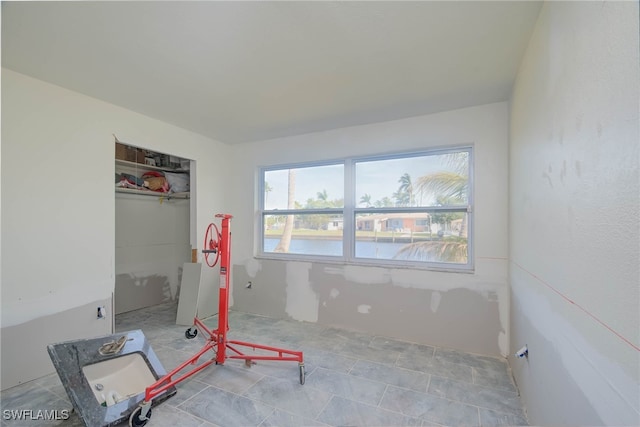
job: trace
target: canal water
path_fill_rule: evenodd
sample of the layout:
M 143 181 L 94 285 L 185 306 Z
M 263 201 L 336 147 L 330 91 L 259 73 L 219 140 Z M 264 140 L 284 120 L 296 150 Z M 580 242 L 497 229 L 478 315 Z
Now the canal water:
M 335 256 L 342 256 L 343 241 L 339 240 L 311 239 L 300 239 L 292 238 L 289 249 L 289 253 L 314 255 Z M 393 259 L 401 248 L 405 247 L 408 243 L 398 243 L 367 241 L 356 241 L 356 257 L 386 259 Z M 264 243 L 264 253 L 273 252 L 280 239 L 278 238 L 265 238 Z M 407 259 L 399 257 L 398 259 Z

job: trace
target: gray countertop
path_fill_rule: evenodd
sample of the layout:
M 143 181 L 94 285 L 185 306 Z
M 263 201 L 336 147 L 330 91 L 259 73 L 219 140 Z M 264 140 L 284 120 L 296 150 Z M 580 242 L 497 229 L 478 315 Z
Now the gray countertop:
M 66 391 L 76 411 L 87 427 L 107 427 L 114 426 L 128 419 L 130 415 L 144 398 L 144 390 L 139 394 L 119 402 L 111 406 L 102 406 L 95 396 L 83 372 L 83 367 L 89 365 L 133 353 L 140 353 L 156 379 L 166 376 L 166 372 L 141 330 L 133 330 L 95 338 L 71 341 L 48 345 L 47 349 L 55 368 Z M 122 351 L 116 354 L 103 356 L 99 353 L 99 349 L 103 344 L 117 340 L 124 335 L 128 336 Z M 175 387 L 171 387 L 163 394 L 153 399 L 153 406 L 176 394 Z

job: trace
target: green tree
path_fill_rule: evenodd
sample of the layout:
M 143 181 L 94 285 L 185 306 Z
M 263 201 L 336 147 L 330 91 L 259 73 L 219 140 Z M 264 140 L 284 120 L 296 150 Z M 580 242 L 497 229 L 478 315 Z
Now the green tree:
M 412 182 L 411 177 L 408 173 L 404 173 L 398 181 L 401 184 L 397 192 L 405 193 L 406 194 L 405 198 L 407 201 L 408 206 L 413 206 L 414 204 L 413 186 Z
M 395 200 L 395 206 L 401 207 L 408 206 L 409 206 L 410 200 L 410 195 L 406 192 L 403 191 L 399 189 L 399 190 L 393 193 L 392 195 Z
M 429 196 L 436 200 L 436 204 L 443 206 L 452 205 L 462 205 L 468 203 L 469 179 L 468 169 L 469 163 L 468 153 L 463 152 L 449 154 L 445 159 L 448 169 L 421 176 L 417 179 L 415 188 L 419 193 Z M 448 236 L 435 240 L 420 242 L 416 242 L 406 245 L 397 252 L 396 257 L 406 257 L 410 259 L 423 259 L 433 261 L 438 261 L 462 263 L 466 263 L 468 255 L 467 223 L 467 215 L 463 213 L 453 213 L 440 212 L 432 214 L 432 221 L 438 223 L 450 223 L 452 220 L 462 218 L 460 236 Z
M 306 209 L 322 209 L 343 206 L 343 199 L 337 199 L 329 200 L 328 192 L 325 189 L 321 192 L 317 192 L 317 199 L 308 198 L 304 207 Z M 304 215 L 304 226 L 313 229 L 318 230 L 326 228 L 328 222 L 332 218 L 326 214 L 310 214 L 308 215 Z
M 383 207 L 392 207 L 393 205 L 393 201 L 387 196 L 385 196 L 381 201 Z
M 459 174 L 455 172 L 445 171 L 441 171 L 418 178 L 417 183 L 417 187 L 421 192 L 434 194 L 438 198 L 445 199 L 458 204 L 466 202 L 468 189 L 468 176 Z
M 269 183 L 267 182 L 266 181 L 264 186 L 265 200 L 265 208 L 268 204 L 268 197 L 269 193 L 273 191 L 273 189 Z
M 334 207 L 339 208 L 344 206 L 344 199 L 342 198 L 338 199 L 332 199 L 334 200 L 330 201 L 330 206 L 328 207 Z
M 394 258 L 443 262 L 466 263 L 468 256 L 468 239 L 455 236 L 449 236 L 439 240 L 416 242 L 406 245 L 400 249 Z
M 317 230 L 322 228 L 324 215 L 314 214 L 304 215 L 304 224 L 303 228 L 309 228 Z M 317 199 L 308 198 L 304 207 L 307 209 L 320 209 L 326 207 L 327 201 L 322 199 L 321 196 L 327 197 L 326 191 L 324 191 L 324 194 L 319 192 L 317 193 L 318 197 Z
M 326 202 L 328 199 L 328 195 L 326 189 L 323 189 L 323 191 L 317 193 L 317 198 L 318 200 Z
M 365 193 L 361 198 L 359 204 L 364 204 L 366 208 L 371 206 L 371 195 L 367 193 Z
M 444 229 L 446 224 L 450 224 L 452 221 L 457 220 L 463 218 L 464 213 L 456 212 L 435 212 L 431 214 L 431 218 L 433 223 L 441 224 Z M 457 200 L 453 200 L 450 198 L 438 197 L 436 205 L 441 206 L 456 204 Z
M 451 170 L 435 172 L 418 178 L 416 187 L 421 193 L 425 193 L 433 196 L 436 200 L 438 205 L 462 205 L 468 203 L 469 179 L 469 162 L 468 153 L 464 152 L 447 154 L 445 160 Z M 462 223 L 460 233 L 460 237 L 467 237 L 467 215 L 462 215 Z M 460 214 L 454 219 L 458 219 Z

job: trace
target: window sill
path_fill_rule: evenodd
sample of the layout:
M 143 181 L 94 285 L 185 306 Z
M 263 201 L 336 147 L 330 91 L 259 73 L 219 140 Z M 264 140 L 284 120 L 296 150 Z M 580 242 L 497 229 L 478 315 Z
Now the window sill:
M 391 269 L 415 270 L 437 272 L 453 273 L 474 274 L 476 269 L 472 266 L 460 266 L 452 267 L 428 265 L 424 266 L 412 263 L 386 262 L 383 260 L 369 260 L 365 259 L 353 260 L 349 260 L 338 258 L 323 257 L 299 255 L 290 255 L 260 254 L 253 257 L 257 260 L 263 260 L 287 262 L 306 262 L 322 264 L 368 267 Z

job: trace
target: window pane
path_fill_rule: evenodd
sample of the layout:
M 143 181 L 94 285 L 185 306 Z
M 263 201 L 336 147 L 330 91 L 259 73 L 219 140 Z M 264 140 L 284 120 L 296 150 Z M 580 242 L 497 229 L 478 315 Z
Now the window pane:
M 277 209 L 302 209 L 325 208 L 329 207 L 340 208 L 344 207 L 344 164 L 336 164 L 292 169 L 270 170 L 264 172 L 264 205 L 266 210 Z
M 458 212 L 440 212 L 431 214 L 425 213 L 415 213 L 361 214 L 356 216 L 356 233 L 355 256 L 359 258 L 368 258 L 390 260 L 417 261 L 459 264 L 467 264 L 468 256 L 468 218 L 466 213 Z
M 343 256 L 343 214 L 299 214 L 297 215 L 264 215 L 264 230 L 263 252 L 268 253 L 283 253 L 330 256 Z
M 413 157 L 368 161 L 361 161 L 356 163 L 356 205 L 361 208 L 368 207 L 452 206 L 468 204 L 469 182 L 469 152 L 464 151 L 453 153 L 428 155 Z

